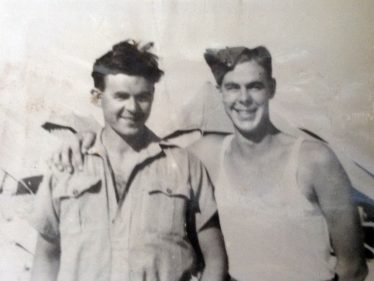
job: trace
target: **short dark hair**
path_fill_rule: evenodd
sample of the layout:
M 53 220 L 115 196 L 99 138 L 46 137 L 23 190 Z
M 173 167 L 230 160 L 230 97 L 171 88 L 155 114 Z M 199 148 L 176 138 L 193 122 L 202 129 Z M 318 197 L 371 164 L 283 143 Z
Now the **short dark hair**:
M 122 73 L 133 76 L 140 76 L 156 84 L 160 79 L 164 72 L 158 67 L 158 57 L 147 50 L 153 46 L 153 43 L 149 43 L 140 49 L 138 42 L 131 40 L 125 40 L 113 46 L 111 51 L 108 52 L 96 60 L 93 66 L 93 70 L 91 75 L 94 81 L 94 86 L 103 91 L 105 88 L 105 84 L 104 79 L 106 75 Z

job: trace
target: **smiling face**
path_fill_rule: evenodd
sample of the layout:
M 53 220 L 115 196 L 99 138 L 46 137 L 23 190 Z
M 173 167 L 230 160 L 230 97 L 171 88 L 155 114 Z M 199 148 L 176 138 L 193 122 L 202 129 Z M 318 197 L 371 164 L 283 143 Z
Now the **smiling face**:
M 140 76 L 132 76 L 123 74 L 110 75 L 105 76 L 105 88 L 101 95 L 101 106 L 103 111 L 106 128 L 109 126 L 122 137 L 133 137 L 140 133 L 145 126 L 145 123 L 150 115 L 153 99 L 154 89 L 154 85 L 155 84 Z
M 274 96 L 275 88 L 275 80 L 269 76 L 263 67 L 259 65 L 256 61 L 250 60 L 236 65 L 234 69 L 226 73 L 222 81 L 220 88 L 225 110 L 236 129 L 244 133 L 249 134 L 254 132 L 259 129 L 265 124 L 269 117 L 269 100 Z

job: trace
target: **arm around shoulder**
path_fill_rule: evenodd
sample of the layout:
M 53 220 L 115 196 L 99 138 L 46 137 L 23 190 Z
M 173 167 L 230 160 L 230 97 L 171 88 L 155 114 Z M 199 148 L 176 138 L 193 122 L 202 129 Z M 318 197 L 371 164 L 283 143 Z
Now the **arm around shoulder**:
M 203 137 L 186 148 L 191 152 L 197 157 L 198 157 L 207 169 L 212 179 L 214 179 L 218 171 L 219 163 L 219 158 L 221 150 L 222 144 L 223 138 L 224 140 L 225 135 L 219 134 L 212 134 Z
M 339 281 L 360 281 L 364 280 L 367 274 L 367 268 L 364 256 L 363 239 L 359 216 L 357 209 L 351 197 L 351 183 L 345 171 L 336 156 L 329 147 L 321 143 L 312 141 L 304 143 L 301 159 L 306 171 L 308 184 L 312 187 L 317 201 L 325 217 L 327 223 L 334 252 L 337 258 L 336 272 L 339 277 Z

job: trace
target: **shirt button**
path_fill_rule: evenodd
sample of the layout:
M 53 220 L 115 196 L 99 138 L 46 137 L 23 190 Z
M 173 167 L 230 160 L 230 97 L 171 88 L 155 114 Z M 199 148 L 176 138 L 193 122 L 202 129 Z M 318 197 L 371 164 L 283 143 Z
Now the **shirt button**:
M 172 193 L 172 190 L 169 188 L 167 188 L 166 191 L 169 195 L 170 194 Z
M 73 195 L 76 196 L 78 195 L 78 190 L 76 189 L 73 190 Z

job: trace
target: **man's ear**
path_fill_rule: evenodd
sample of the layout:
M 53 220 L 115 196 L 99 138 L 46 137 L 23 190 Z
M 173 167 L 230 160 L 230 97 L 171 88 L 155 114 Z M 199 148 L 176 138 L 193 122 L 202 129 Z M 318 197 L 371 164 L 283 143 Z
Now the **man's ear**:
M 216 83 L 215 88 L 217 93 L 221 94 L 222 93 L 222 89 L 221 85 L 217 84 Z
M 103 95 L 102 91 L 97 88 L 93 88 L 91 91 L 91 100 L 93 104 L 97 106 L 101 106 L 101 102 L 102 96 Z
M 271 89 L 271 94 L 270 98 L 273 98 L 275 94 L 276 90 L 276 80 L 273 78 L 272 77 L 270 83 Z

